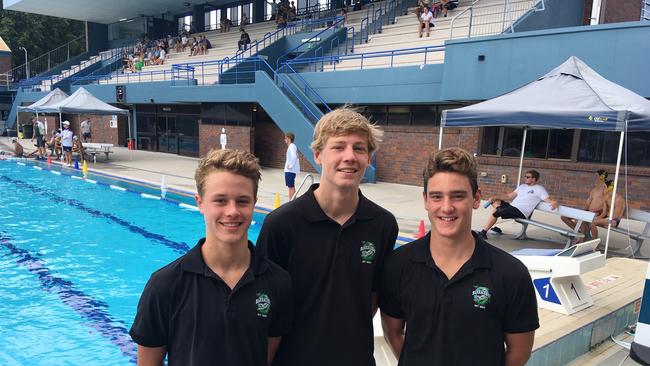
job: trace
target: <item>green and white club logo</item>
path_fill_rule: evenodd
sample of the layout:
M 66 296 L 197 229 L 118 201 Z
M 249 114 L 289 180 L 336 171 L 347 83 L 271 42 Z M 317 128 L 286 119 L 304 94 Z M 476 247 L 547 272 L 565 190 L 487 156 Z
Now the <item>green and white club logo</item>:
M 376 249 L 375 244 L 369 241 L 363 241 L 362 240 L 360 249 L 361 253 L 361 259 L 362 263 L 367 264 L 372 264 L 375 258 L 376 254 Z
M 263 293 L 257 293 L 257 297 L 255 301 L 257 310 L 257 314 L 258 316 L 266 318 L 268 315 L 270 311 L 271 305 L 271 301 L 267 294 Z
M 489 288 L 481 286 L 474 286 L 475 288 L 472 293 L 474 304 L 474 306 L 478 308 L 485 309 L 486 305 L 490 302 L 491 296 Z

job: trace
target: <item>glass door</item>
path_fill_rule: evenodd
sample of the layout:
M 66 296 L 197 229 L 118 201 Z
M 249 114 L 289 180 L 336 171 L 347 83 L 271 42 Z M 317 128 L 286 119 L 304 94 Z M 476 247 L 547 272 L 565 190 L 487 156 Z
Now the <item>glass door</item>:
M 160 152 L 167 152 L 171 153 L 178 154 L 178 135 L 176 127 L 176 117 L 172 116 L 158 116 L 157 119 L 158 141 L 158 147 Z

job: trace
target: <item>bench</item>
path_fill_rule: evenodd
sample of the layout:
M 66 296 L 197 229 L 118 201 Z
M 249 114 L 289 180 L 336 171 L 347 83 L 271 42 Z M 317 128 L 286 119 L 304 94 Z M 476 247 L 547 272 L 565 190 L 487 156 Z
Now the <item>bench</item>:
M 628 208 L 627 212 L 627 216 L 623 217 L 628 221 L 636 221 L 646 224 L 641 232 L 637 232 L 629 230 L 629 222 L 626 222 L 627 227 L 623 227 L 622 223 L 617 227 L 612 226 L 610 230 L 627 236 L 635 241 L 631 248 L 632 254 L 635 258 L 641 258 L 640 249 L 644 241 L 650 239 L 650 213 L 638 209 Z
M 113 144 L 97 143 L 84 143 L 83 145 L 85 152 L 93 157 L 93 163 L 96 163 L 96 153 L 104 153 L 108 162 L 109 158 L 109 154 L 113 153 L 112 149 L 114 145 Z
M 522 226 L 522 230 L 515 238 L 519 240 L 528 239 L 526 232 L 528 226 L 531 225 L 539 227 L 543 229 L 555 232 L 566 238 L 565 248 L 568 248 L 575 244 L 576 240 L 585 236 L 579 232 L 580 226 L 584 223 L 592 223 L 597 215 L 593 212 L 577 209 L 565 206 L 560 206 L 554 211 L 549 203 L 541 201 L 537 206 L 529 218 L 525 219 L 518 218 L 514 220 Z M 535 211 L 539 211 L 567 217 L 577 220 L 576 226 L 572 229 L 564 225 L 561 227 L 554 226 L 540 221 L 533 220 L 532 217 Z

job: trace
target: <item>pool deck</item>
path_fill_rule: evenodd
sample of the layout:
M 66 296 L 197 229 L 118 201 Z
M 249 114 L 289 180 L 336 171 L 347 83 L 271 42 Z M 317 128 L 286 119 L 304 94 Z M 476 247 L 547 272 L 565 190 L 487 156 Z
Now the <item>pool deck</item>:
M 604 268 L 583 275 L 585 284 L 612 275 L 620 276 L 616 281 L 590 290 L 596 305 L 571 316 L 567 316 L 540 309 L 539 313 L 542 326 L 536 334 L 533 358 L 528 365 L 544 365 L 565 364 L 566 362 L 557 363 L 559 355 L 573 353 L 582 348 L 595 349 L 574 360 L 575 364 L 606 365 L 619 363 L 623 356 L 610 342 L 594 348 L 595 333 L 613 330 L 620 334 L 627 321 L 638 315 L 638 300 L 642 294 L 647 261 L 611 257 Z M 116 146 L 108 161 L 103 154 L 97 155 L 97 163 L 89 163 L 90 172 L 95 171 L 141 181 L 158 187 L 164 175 L 169 187 L 195 193 L 193 174 L 199 159 L 163 153 L 132 150 Z M 396 216 L 402 237 L 413 237 L 422 219 L 428 228 L 428 220 L 423 206 L 422 187 L 387 183 L 361 184 L 361 189 L 367 197 L 390 211 Z M 489 242 L 509 252 L 523 247 L 544 248 L 563 248 L 563 237 L 535 227 L 529 227 L 528 234 L 532 239 L 523 241 L 513 239 L 519 231 L 520 225 L 511 220 L 506 220 L 497 224 L 503 229 L 504 235 L 489 235 Z M 282 204 L 288 200 L 283 171 L 279 169 L 264 168 L 258 194 L 258 206 L 273 208 L 277 193 Z M 379 365 L 394 365 L 394 359 L 389 353 L 381 337 L 376 337 L 376 357 Z M 490 209 L 478 208 L 473 215 L 473 229 L 480 229 L 490 213 Z M 624 250 L 629 244 L 624 236 L 613 233 L 610 240 L 610 248 Z M 535 217 L 557 226 L 563 225 L 558 216 L 542 213 Z M 0 150 L 11 151 L 11 143 L 9 138 L 0 136 Z M 20 140 L 26 151 L 32 151 L 34 144 L 28 140 Z M 301 172 L 295 180 L 298 186 L 305 174 Z M 650 249 L 646 247 L 641 249 L 644 255 L 650 254 Z M 554 348 L 552 344 L 559 345 L 564 348 Z M 580 356 L 583 352 L 574 355 L 571 359 Z M 625 365 L 635 364 L 628 360 Z M 315 181 L 319 180 L 318 175 L 314 175 Z

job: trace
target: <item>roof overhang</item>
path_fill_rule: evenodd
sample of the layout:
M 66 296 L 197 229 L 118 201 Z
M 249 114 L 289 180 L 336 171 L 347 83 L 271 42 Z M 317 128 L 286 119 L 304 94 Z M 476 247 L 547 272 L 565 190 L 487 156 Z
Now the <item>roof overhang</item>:
M 232 0 L 218 0 L 209 2 L 205 0 L 107 0 L 59 0 L 53 1 L 31 0 L 3 0 L 4 9 L 8 10 L 31 13 L 98 23 L 108 24 L 143 15 L 161 17 L 162 13 L 168 16 L 181 14 L 191 11 L 193 5 L 208 4 L 216 6 L 232 2 Z

